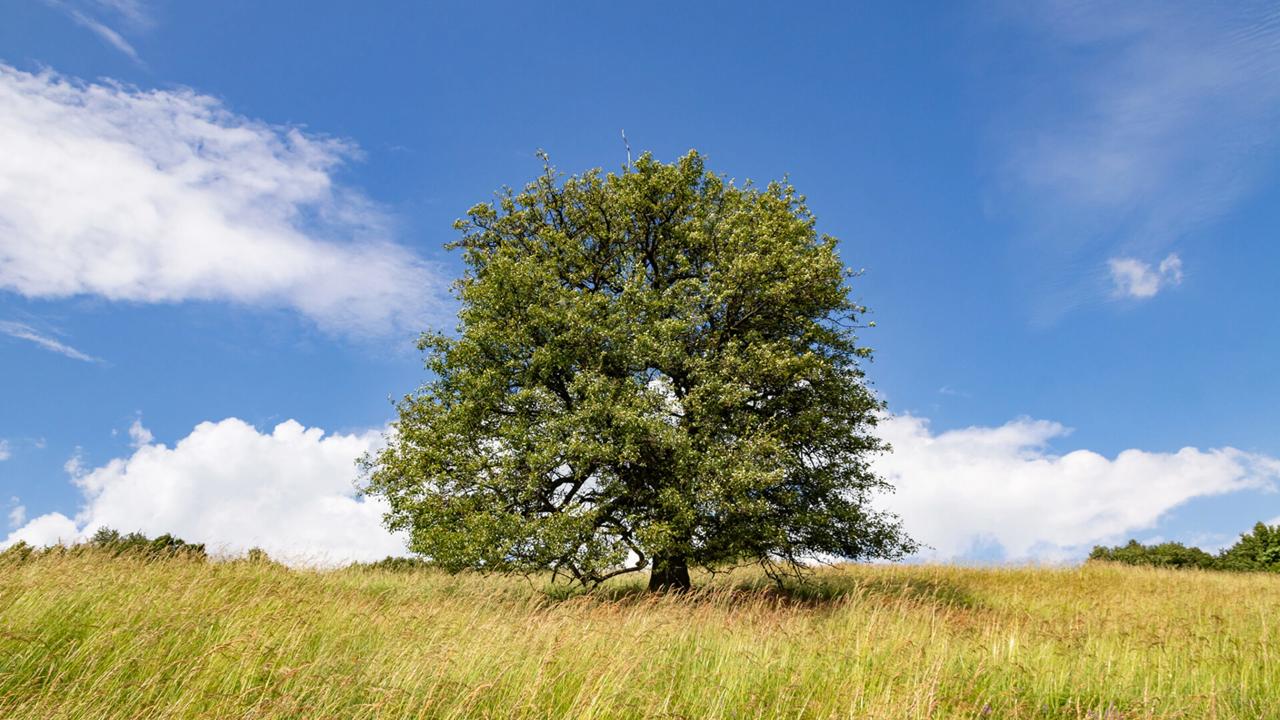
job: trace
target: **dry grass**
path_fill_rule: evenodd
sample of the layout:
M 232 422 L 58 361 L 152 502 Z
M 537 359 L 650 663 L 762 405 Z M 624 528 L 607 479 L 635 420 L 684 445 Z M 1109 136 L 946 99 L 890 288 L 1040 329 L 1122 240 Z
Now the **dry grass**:
M 649 597 L 624 584 L 597 595 L 554 600 L 520 579 L 361 571 L 291 571 L 271 564 L 137 561 L 85 554 L 0 566 L 0 718 L 603 718 L 626 717 L 709 718 L 1280 718 L 1280 683 L 1276 623 L 1280 621 L 1280 577 L 1088 566 L 1080 569 L 972 569 L 946 566 L 850 567 L 821 572 L 819 589 L 798 595 L 751 588 L 756 579 L 746 573 L 723 579 L 688 597 Z

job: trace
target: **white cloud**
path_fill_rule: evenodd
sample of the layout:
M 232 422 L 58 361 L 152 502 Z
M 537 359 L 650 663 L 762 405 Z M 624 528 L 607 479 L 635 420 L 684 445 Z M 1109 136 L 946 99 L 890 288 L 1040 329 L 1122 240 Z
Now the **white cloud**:
M 149 7 L 150 3 L 139 0 L 91 0 L 90 4 L 114 14 L 133 27 L 140 29 L 148 29 L 156 23 Z
M 21 503 L 19 497 L 12 497 L 10 500 L 8 514 L 7 513 L 8 524 L 10 528 L 17 528 L 25 524 L 26 520 L 26 508 Z
M 0 544 L 0 550 L 19 542 L 25 542 L 31 546 L 42 547 L 62 543 L 70 543 L 80 539 L 81 533 L 75 522 L 59 513 L 49 513 L 35 518 L 10 534 L 4 542 Z
M 1129 449 L 1111 458 L 1083 449 L 1056 455 L 1048 446 L 1069 432 L 1059 423 L 1021 418 L 997 427 L 971 427 L 934 434 L 925 419 L 905 415 L 886 418 L 878 430 L 895 448 L 874 465 L 897 489 L 879 501 L 884 508 L 900 514 L 910 534 L 933 548 L 922 556 L 939 560 L 959 558 L 998 546 L 1007 560 L 1056 560 L 1080 557 L 1092 544 L 1117 542 L 1152 528 L 1171 510 L 1194 499 L 1273 486 L 1280 478 L 1280 460 L 1231 448 L 1163 453 Z M 328 435 L 290 420 L 265 433 L 235 418 L 201 424 L 171 448 L 148 439 L 129 455 L 90 469 L 76 453 L 66 467 L 85 500 L 73 518 L 55 512 L 32 519 L 11 533 L 1 547 L 22 540 L 35 544 L 77 541 L 104 526 L 154 535 L 168 533 L 233 554 L 257 545 L 290 562 L 326 563 L 376 559 L 405 552 L 404 538 L 390 533 L 381 525 L 386 500 L 357 496 L 355 458 L 381 443 L 380 432 Z
M 1154 269 L 1150 264 L 1134 258 L 1113 258 L 1107 262 L 1114 286 L 1114 292 L 1117 296 L 1144 299 L 1153 297 L 1163 288 L 1180 284 L 1183 278 L 1181 258 L 1176 254 L 1170 254 Z
M 122 34 L 107 24 L 104 20 L 120 21 L 135 30 L 147 30 L 154 24 L 154 19 L 144 4 L 135 0 L 45 0 L 45 4 L 63 13 L 78 24 L 92 32 L 109 45 L 123 53 L 136 62 L 142 62 L 135 48 Z
M 257 545 L 275 557 L 291 562 L 326 563 L 376 559 L 405 552 L 405 540 L 388 532 L 380 523 L 387 506 L 381 499 L 357 497 L 355 459 L 381 442 L 381 432 L 328 435 L 290 420 L 265 434 L 239 419 L 202 423 L 172 448 L 159 444 L 140 444 L 130 457 L 114 459 L 91 470 L 78 463 L 68 469 L 84 497 L 84 505 L 73 519 L 56 513 L 35 518 L 7 538 L 6 545 L 23 539 L 32 544 L 83 539 L 105 525 L 123 532 L 140 531 L 152 536 L 167 533 L 226 552 L 239 552 Z
M 77 446 L 72 456 L 64 463 L 63 468 L 66 473 L 74 478 L 78 478 L 86 472 L 82 455 L 82 448 Z
M 345 142 L 265 124 L 229 112 L 219 100 L 186 89 L 141 91 L 114 84 L 84 84 L 47 72 L 32 75 L 0 64 L 0 287 L 33 299 L 96 295 L 110 300 L 155 303 L 201 300 L 293 308 L 329 331 L 368 334 L 420 329 L 427 317 L 445 306 L 446 284 L 419 256 L 388 239 L 389 218 L 360 194 L 336 186 L 332 173 L 357 150 Z
M 8 460 L 11 456 L 11 452 L 7 440 L 0 439 L 0 461 Z
M 100 362 L 100 359 L 94 357 L 38 331 L 31 327 L 22 323 L 11 321 L 0 321 L 0 333 L 18 339 L 29 341 L 46 350 L 60 354 L 70 358 L 86 362 Z
M 94 33 L 107 43 L 137 62 L 142 62 L 135 48 L 121 35 L 109 26 L 74 9 L 67 9 L 67 14 L 78 24 Z
M 136 418 L 128 429 L 128 434 L 130 438 L 130 446 L 136 449 L 149 444 L 154 440 L 154 434 L 142 425 L 140 418 Z
M 1172 253 L 1162 260 L 1158 267 L 1159 273 L 1166 283 L 1175 284 L 1180 284 L 1183 278 L 1182 261 L 1176 253 Z
M 881 435 L 893 445 L 893 452 L 876 460 L 875 466 L 897 489 L 881 501 L 884 507 L 900 514 L 909 533 L 935 549 L 923 555 L 938 559 L 962 557 L 976 549 L 998 545 L 1009 560 L 1076 558 L 1094 544 L 1118 541 L 1137 531 L 1152 528 L 1169 510 L 1196 498 L 1272 486 L 1280 477 L 1280 460 L 1228 448 L 1205 450 L 1185 448 L 1171 454 L 1128 449 L 1111 458 L 1083 449 L 1060 455 L 1050 452 L 1049 442 L 1069 432 L 1059 423 L 1022 418 L 997 427 L 973 427 L 934 434 L 925 419 L 904 415 L 887 418 L 880 426 Z

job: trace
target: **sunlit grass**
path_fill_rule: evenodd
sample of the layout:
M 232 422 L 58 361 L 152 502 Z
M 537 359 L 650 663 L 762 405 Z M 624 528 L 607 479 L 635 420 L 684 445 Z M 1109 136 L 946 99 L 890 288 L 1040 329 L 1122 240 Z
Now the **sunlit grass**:
M 1070 569 L 978 569 L 943 566 L 853 566 L 821 572 L 816 590 L 779 594 L 747 572 L 703 581 L 704 589 L 685 597 L 652 597 L 625 583 L 594 595 L 555 600 L 520 578 L 364 571 L 296 571 L 266 563 L 147 562 L 88 553 L 0 566 L 0 718 L 430 718 L 793 717 L 892 718 L 1280 718 L 1280 667 L 1277 663 L 1280 577 L 1094 566 Z

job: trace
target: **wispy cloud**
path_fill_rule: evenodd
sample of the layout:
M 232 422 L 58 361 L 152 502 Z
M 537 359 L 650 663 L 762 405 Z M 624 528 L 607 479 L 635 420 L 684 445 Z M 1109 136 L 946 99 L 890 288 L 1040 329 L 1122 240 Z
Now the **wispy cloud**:
M 77 10 L 69 8 L 65 11 L 76 23 L 92 31 L 107 43 L 137 62 L 142 62 L 135 48 L 118 32 L 101 22 L 92 18 Z
M 147 3 L 142 0 L 91 0 L 92 5 L 115 14 L 132 27 L 141 30 L 149 29 L 155 24 L 155 20 Z
M 7 460 L 11 455 L 9 447 L 7 440 L 0 439 L 0 461 Z
M 138 0 L 44 0 L 47 5 L 60 11 L 77 24 L 91 31 L 109 45 L 141 64 L 142 60 L 133 45 L 117 30 L 108 24 L 109 21 L 127 26 L 135 31 L 144 31 L 153 26 L 154 20 L 146 6 Z
M 1108 258 L 1159 255 L 1233 209 L 1258 183 L 1280 140 L 1274 129 L 1280 116 L 1280 7 L 1270 3 L 1126 2 L 1058 1 L 1015 5 L 1012 14 L 1027 52 L 1021 73 L 1026 91 L 1002 104 L 994 126 L 1000 139 L 1004 196 L 1000 205 L 1024 221 L 1024 231 L 1045 258 L 1076 273 L 1077 294 L 1106 289 L 1091 272 Z
M 1145 299 L 1153 297 L 1164 288 L 1179 285 L 1183 278 L 1181 258 L 1175 253 L 1169 255 L 1156 266 L 1134 258 L 1125 257 L 1109 259 L 1108 264 L 1114 286 L 1114 294 L 1118 297 L 1126 298 Z
M 0 321 L 0 333 L 14 338 L 31 342 L 46 350 L 57 353 L 76 360 L 93 363 L 102 362 L 99 358 L 87 354 L 54 338 L 40 332 L 28 325 L 12 321 Z

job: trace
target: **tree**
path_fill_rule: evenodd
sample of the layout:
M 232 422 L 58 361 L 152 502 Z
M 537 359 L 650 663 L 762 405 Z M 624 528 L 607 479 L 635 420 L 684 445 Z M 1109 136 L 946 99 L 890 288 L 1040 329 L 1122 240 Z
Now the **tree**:
M 1221 564 L 1225 569 L 1243 571 L 1259 571 L 1280 572 L 1280 525 L 1270 526 L 1258 521 L 1250 533 L 1243 533 L 1235 544 L 1222 552 L 1220 558 Z
M 894 517 L 870 508 L 870 496 L 889 487 L 867 464 L 887 446 L 871 433 L 883 404 L 868 390 L 861 365 L 872 356 L 854 335 L 867 308 L 849 300 L 850 271 L 839 261 L 835 239 L 818 233 L 804 199 L 787 183 L 739 187 L 704 169 L 703 159 L 693 151 L 669 165 L 644 155 L 617 175 L 596 170 L 564 179 L 549 166 L 519 194 L 509 189 L 454 224 L 467 270 L 455 286 L 461 305 L 456 336 L 426 332 L 418 342 L 434 378 L 398 404 L 398 418 L 385 449 L 364 459 L 368 492 L 389 500 L 388 526 L 409 532 L 411 548 L 442 568 L 535 572 L 548 570 L 586 585 L 651 567 L 650 589 L 690 587 L 689 570 L 758 562 L 777 580 L 814 557 L 895 558 L 916 548 Z

